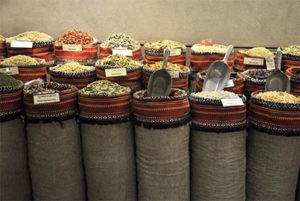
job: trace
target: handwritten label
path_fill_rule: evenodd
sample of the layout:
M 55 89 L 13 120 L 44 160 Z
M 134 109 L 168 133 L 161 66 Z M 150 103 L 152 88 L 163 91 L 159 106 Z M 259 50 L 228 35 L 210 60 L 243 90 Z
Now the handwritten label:
M 254 58 L 244 57 L 244 64 L 247 65 L 260 65 L 260 66 L 264 65 L 264 59 L 260 58 Z
M 234 83 L 232 79 L 228 80 L 224 87 L 225 88 L 233 87 L 234 85 Z
M 169 49 L 170 51 L 170 56 L 177 56 L 181 55 L 181 49 Z M 165 48 L 163 56 L 164 54 L 165 56 L 165 53 L 166 49 Z
M 113 77 L 126 76 L 127 74 L 126 68 L 117 68 L 113 69 L 105 69 L 105 76 L 108 77 Z
M 115 48 L 117 49 L 113 49 L 112 52 L 113 55 L 118 54 L 126 56 L 133 56 L 132 50 L 125 49 Z
M 274 70 L 275 68 L 274 56 L 272 55 L 270 55 L 265 58 L 266 62 L 267 71 L 268 70 Z
M 211 39 L 203 39 L 205 40 L 201 40 L 201 44 L 205 46 L 212 46 L 213 44 L 213 40 Z
M 47 94 L 36 94 L 33 96 L 34 104 L 42 104 L 49 103 L 60 102 L 60 98 L 59 93 L 49 93 Z
M 82 51 L 82 45 L 80 44 L 63 44 L 62 48 L 64 52 L 65 51 L 78 52 L 80 52 Z
M 19 73 L 18 67 L 8 67 L 4 68 L 0 68 L 0 73 L 3 73 L 9 75 L 18 75 Z
M 33 42 L 27 41 L 18 41 L 12 40 L 10 46 L 13 48 L 32 48 L 33 46 Z
M 236 106 L 240 106 L 244 105 L 244 104 L 241 98 L 235 98 L 233 99 L 221 99 L 221 100 L 223 107 Z
M 170 73 L 171 78 L 179 78 L 179 71 L 175 70 L 173 71 L 168 71 L 169 75 Z

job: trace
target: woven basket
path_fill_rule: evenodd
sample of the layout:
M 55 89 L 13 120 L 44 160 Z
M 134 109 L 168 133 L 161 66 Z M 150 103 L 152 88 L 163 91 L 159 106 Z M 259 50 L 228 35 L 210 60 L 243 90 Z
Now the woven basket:
M 137 48 L 139 49 L 132 50 L 132 56 L 130 56 L 128 57 L 134 60 L 139 61 L 143 60 L 141 47 Z M 103 59 L 111 55 L 112 55 L 112 50 L 111 48 L 107 48 L 101 47 L 101 44 L 100 47 L 100 52 L 99 59 Z
M 0 41 L 0 59 L 6 58 L 7 54 L 6 56 L 6 52 L 5 41 Z
M 291 67 L 296 67 L 300 68 L 300 56 L 293 55 L 287 54 L 283 54 L 282 57 L 282 70 L 284 71 Z M 280 49 L 282 51 L 286 48 L 277 48 Z
M 300 69 L 300 65 L 299 67 L 293 67 L 289 68 L 286 70 L 286 74 L 291 77 L 291 94 L 295 95 L 296 96 L 300 96 L 300 75 L 297 75 L 293 73 L 293 69 L 297 69 L 296 68 Z

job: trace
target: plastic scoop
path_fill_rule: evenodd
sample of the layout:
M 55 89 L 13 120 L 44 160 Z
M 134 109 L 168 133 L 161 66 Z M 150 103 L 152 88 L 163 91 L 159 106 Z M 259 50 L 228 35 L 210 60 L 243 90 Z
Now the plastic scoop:
M 265 91 L 281 91 L 289 93 L 290 91 L 290 80 L 288 76 L 281 71 L 282 53 L 279 49 L 277 52 L 277 70 L 269 76 L 267 78 L 265 87 Z
M 230 69 L 228 65 L 227 66 L 227 61 L 233 49 L 233 47 L 234 46 L 230 45 L 229 46 L 223 60 L 221 61 L 216 61 L 211 64 L 208 70 L 205 79 L 204 77 L 203 91 L 218 91 L 223 89 L 228 81 L 230 77 Z
M 167 71 L 166 68 L 170 54 L 170 50 L 165 50 L 164 59 L 162 69 L 155 72 L 151 75 L 148 83 L 147 90 L 147 96 L 150 97 L 168 96 L 170 93 L 172 85 L 172 79 L 170 75 Z

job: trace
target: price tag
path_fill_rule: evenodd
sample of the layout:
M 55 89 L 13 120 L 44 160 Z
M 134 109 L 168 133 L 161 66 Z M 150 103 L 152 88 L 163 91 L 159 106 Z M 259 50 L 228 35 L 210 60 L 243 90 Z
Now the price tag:
M 221 99 L 221 100 L 223 107 L 236 106 L 240 106 L 244 105 L 244 104 L 241 98 L 235 98 L 233 99 Z
M 118 54 L 126 56 L 133 56 L 132 50 L 125 49 L 121 49 L 118 48 L 114 49 L 113 48 L 112 53 L 113 55 Z
M 175 70 L 173 71 L 168 71 L 169 75 L 170 73 L 171 78 L 179 78 L 179 71 Z
M 32 48 L 33 46 L 33 42 L 27 41 L 18 41 L 12 40 L 10 46 L 13 48 Z
M 224 87 L 225 88 L 233 87 L 234 85 L 234 83 L 232 79 L 228 80 Z
M 105 76 L 108 77 L 115 77 L 126 76 L 127 74 L 126 68 L 117 68 L 113 69 L 105 69 Z
M 62 48 L 64 52 L 65 51 L 78 52 L 80 52 L 82 51 L 82 45 L 80 44 L 63 44 Z
M 213 44 L 213 40 L 211 39 L 204 39 L 206 40 L 201 40 L 201 44 L 205 46 L 212 46 Z
M 275 68 L 274 56 L 272 55 L 270 55 L 265 58 L 266 62 L 267 71 L 268 70 L 274 70 Z
M 47 94 L 36 94 L 33 96 L 34 104 L 42 104 L 49 103 L 60 102 L 60 98 L 59 93 L 49 93 Z
M 18 75 L 19 73 L 18 67 L 6 67 L 4 68 L 0 68 L 0 72 L 8 75 Z
M 244 57 L 244 64 L 247 65 L 260 65 L 260 66 L 264 65 L 264 59 L 260 58 L 254 58 Z
M 169 49 L 168 50 L 170 50 L 170 56 L 177 56 L 181 55 L 181 49 Z M 164 54 L 165 56 L 165 52 L 167 49 L 165 49 L 164 52 L 163 56 Z

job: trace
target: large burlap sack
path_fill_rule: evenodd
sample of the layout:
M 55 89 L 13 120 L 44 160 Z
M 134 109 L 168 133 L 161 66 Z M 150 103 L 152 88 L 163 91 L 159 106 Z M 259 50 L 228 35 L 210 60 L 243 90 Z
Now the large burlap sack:
M 136 138 L 137 175 L 138 189 L 138 200 L 141 201 L 147 200 L 148 201 L 184 201 L 190 200 L 189 183 L 189 125 L 187 124 L 175 128 L 159 129 L 148 129 L 138 125 L 135 126 L 136 132 L 135 136 Z
M 3 201 L 10 200 L 21 201 L 31 200 L 31 189 L 26 152 L 27 154 L 26 145 L 26 141 L 24 125 L 20 119 L 16 119 L 2 122 L 0 122 L 0 171 L 1 176 L 0 183 L 0 200 Z
M 294 201 L 296 192 L 298 173 L 300 165 L 300 136 L 295 136 L 291 137 L 270 135 L 270 134 L 253 129 L 249 131 L 247 151 L 247 200 L 250 201 L 264 200 L 281 201 Z
M 211 132 L 206 132 L 192 129 L 191 134 L 191 143 L 190 147 L 191 151 L 191 200 L 200 201 L 241 201 L 245 200 L 245 187 L 246 165 L 246 131 L 244 130 L 240 131 L 223 133 Z
M 75 119 L 70 119 L 58 122 L 40 123 L 32 123 L 28 122 L 27 127 L 29 164 L 31 175 L 33 191 L 33 196 L 35 200 L 52 201 L 57 200 L 61 201 L 63 200 L 74 201 L 85 200 L 85 191 L 82 165 L 79 129 Z
M 82 122 L 81 125 L 83 148 L 83 155 L 87 181 L 88 197 L 90 201 L 94 200 L 135 201 L 136 199 L 135 161 L 134 156 L 134 151 L 133 132 L 131 122 L 127 122 L 106 125 L 92 124 Z

